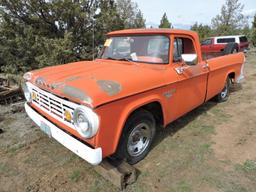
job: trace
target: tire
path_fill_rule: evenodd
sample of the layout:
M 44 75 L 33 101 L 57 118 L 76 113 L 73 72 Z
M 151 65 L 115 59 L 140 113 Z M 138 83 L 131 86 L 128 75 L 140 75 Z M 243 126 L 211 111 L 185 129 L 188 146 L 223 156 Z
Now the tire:
M 223 90 L 215 97 L 216 101 L 220 103 L 223 102 L 227 101 L 229 97 L 230 92 L 230 88 L 231 84 L 232 83 L 230 78 L 228 77 L 225 83 Z
M 235 43 L 228 43 L 225 47 L 223 51 L 223 55 L 227 55 L 231 54 L 239 52 L 238 51 L 238 45 Z
M 145 110 L 141 109 L 132 114 L 128 119 L 126 123 L 119 141 L 119 144 L 116 152 L 113 156 L 118 159 L 125 159 L 128 163 L 132 165 L 135 164 L 145 158 L 148 153 L 149 152 L 156 133 L 156 122 L 152 114 L 149 112 Z

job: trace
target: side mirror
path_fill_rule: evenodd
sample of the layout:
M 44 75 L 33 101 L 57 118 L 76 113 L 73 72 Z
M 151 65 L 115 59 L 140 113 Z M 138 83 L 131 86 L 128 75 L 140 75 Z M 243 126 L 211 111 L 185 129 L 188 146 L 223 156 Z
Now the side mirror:
M 101 56 L 103 51 L 104 46 L 100 45 L 97 47 L 96 48 L 97 54 L 97 58 Z
M 197 64 L 198 58 L 197 54 L 182 54 L 182 56 L 181 54 L 182 60 L 185 64 L 190 65 L 196 65 Z

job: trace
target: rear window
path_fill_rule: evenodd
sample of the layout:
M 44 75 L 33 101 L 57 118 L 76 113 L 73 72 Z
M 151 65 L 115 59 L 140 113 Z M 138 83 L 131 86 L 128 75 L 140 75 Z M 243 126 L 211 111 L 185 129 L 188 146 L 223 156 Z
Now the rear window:
M 243 36 L 239 38 L 241 43 L 248 42 L 247 37 Z
M 217 39 L 217 43 L 230 43 L 235 42 L 235 38 L 219 38 L 221 39 Z

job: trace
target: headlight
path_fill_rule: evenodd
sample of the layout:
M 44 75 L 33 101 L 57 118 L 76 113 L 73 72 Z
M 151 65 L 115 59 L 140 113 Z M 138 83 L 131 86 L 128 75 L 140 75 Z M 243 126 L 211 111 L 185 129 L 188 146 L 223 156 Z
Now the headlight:
M 24 94 L 25 97 L 28 102 L 31 102 L 32 100 L 31 92 L 30 91 L 26 83 L 24 83 L 22 87 Z
M 96 113 L 95 113 L 90 109 L 82 106 L 75 109 L 73 117 L 74 125 L 79 134 L 84 138 L 90 138 L 92 137 L 97 133 L 99 125 L 99 119 Z

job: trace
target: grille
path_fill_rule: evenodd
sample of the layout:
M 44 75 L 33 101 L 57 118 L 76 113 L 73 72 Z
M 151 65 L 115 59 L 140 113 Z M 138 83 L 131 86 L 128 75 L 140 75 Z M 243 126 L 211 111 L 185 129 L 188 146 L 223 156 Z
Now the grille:
M 77 104 L 71 102 L 63 99 L 43 90 L 31 84 L 32 98 L 32 103 L 51 116 L 70 127 L 74 129 L 75 129 L 73 123 L 72 117 L 73 117 L 74 110 L 77 106 Z M 69 112 L 70 115 L 71 113 L 71 120 L 66 119 L 65 112 Z

